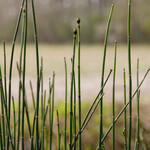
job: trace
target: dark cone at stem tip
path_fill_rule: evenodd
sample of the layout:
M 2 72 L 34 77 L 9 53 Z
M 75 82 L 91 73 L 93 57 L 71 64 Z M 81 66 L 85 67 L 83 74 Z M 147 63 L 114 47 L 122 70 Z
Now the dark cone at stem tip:
M 77 23 L 80 24 L 80 19 L 79 16 L 76 20 Z
M 77 35 L 77 29 L 75 27 L 73 31 L 74 35 Z
M 26 8 L 23 8 L 23 12 L 24 14 L 26 10 L 24 9 Z

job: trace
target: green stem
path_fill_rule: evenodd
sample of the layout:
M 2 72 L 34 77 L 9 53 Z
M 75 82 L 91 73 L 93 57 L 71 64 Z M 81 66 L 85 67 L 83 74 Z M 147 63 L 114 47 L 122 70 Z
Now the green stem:
M 65 68 L 65 118 L 64 131 L 64 150 L 67 150 L 67 132 L 66 134 L 67 130 L 67 67 L 66 58 L 64 58 Z
M 25 3 L 25 8 L 24 12 L 25 20 L 25 28 L 24 43 L 24 51 L 23 66 L 23 73 L 22 88 L 22 94 L 23 92 L 22 97 L 23 95 L 22 100 L 23 98 L 22 107 L 22 130 L 21 134 L 22 138 L 22 150 L 24 150 L 24 114 L 25 100 L 25 79 L 26 65 L 26 53 L 27 39 L 27 26 L 28 24 L 27 19 L 28 15 L 27 17 L 28 11 L 27 12 L 28 6 L 28 0 L 26 0 Z
M 106 31 L 104 46 L 104 50 L 103 61 L 102 70 L 101 83 L 101 87 L 103 86 L 104 80 L 105 67 L 106 53 L 107 47 L 108 37 L 110 25 L 111 21 L 114 8 L 114 4 L 112 4 L 109 18 Z M 102 145 L 101 140 L 103 136 L 103 96 L 102 99 L 100 103 L 100 117 L 99 132 L 99 144 L 100 150 L 102 149 Z M 103 91 L 102 92 L 103 94 Z
M 127 150 L 127 129 L 126 116 L 126 110 L 125 108 L 124 115 L 124 128 L 123 132 L 124 136 L 124 150 Z M 124 107 L 126 104 L 126 77 L 125 68 L 123 71 L 124 87 Z
M 140 99 L 140 91 L 138 91 L 137 94 L 137 116 L 136 131 L 136 139 L 135 146 L 135 150 L 139 150 L 139 145 L 140 139 L 139 141 L 140 127 L 140 118 L 139 114 L 140 110 L 140 101 L 139 103 Z M 137 88 L 139 85 L 139 59 L 137 59 Z
M 76 86 L 75 73 L 74 76 L 74 114 L 73 119 L 74 117 L 73 121 L 74 119 L 73 123 L 74 121 L 74 139 L 75 141 L 76 131 Z M 74 150 L 76 150 L 76 143 L 74 146 Z
M 14 125 L 13 130 L 14 128 L 14 150 L 16 149 L 16 119 L 15 106 L 14 97 L 12 97 L 13 107 L 13 115 Z
M 7 111 L 7 107 L 6 102 L 4 99 L 4 95 L 3 84 L 2 79 L 1 66 L 0 67 L 0 97 L 4 100 L 1 100 L 5 103 L 3 104 L 5 112 L 6 124 L 8 137 L 7 140 L 9 137 L 10 141 L 9 142 L 11 146 L 12 150 L 14 150 L 14 146 L 12 141 L 12 137 L 10 129 L 10 124 L 8 115 Z
M 112 140 L 113 142 L 112 149 L 115 150 L 115 87 L 116 73 L 116 63 L 117 49 L 117 43 L 115 40 L 115 50 L 114 63 L 113 78 L 113 91 L 112 106 L 113 109 L 112 110 L 113 118 L 112 116 L 113 120 L 112 119 L 113 122 L 113 135 Z
M 77 18 L 76 22 L 77 20 L 78 30 L 78 112 L 79 120 L 78 118 L 79 123 L 78 121 L 79 129 L 79 133 L 81 130 L 81 83 L 80 79 L 81 81 L 80 72 L 80 46 L 81 42 L 80 37 L 80 18 Z M 79 150 L 81 150 L 82 141 L 81 140 L 81 133 L 79 136 Z
M 72 132 L 72 128 L 73 130 L 72 125 L 73 111 L 73 87 L 74 73 L 75 58 L 75 54 L 76 42 L 77 29 L 74 29 L 73 38 L 73 51 L 72 66 L 71 81 L 71 86 L 70 91 L 71 89 L 70 94 L 70 124 L 69 139 L 69 150 L 73 149 L 71 148 L 72 140 L 72 135 L 73 137 Z
M 33 89 L 32 82 L 30 80 L 30 86 L 32 98 L 34 110 L 35 110 L 35 99 Z
M 36 112 L 36 149 L 38 150 L 39 146 L 39 128 L 38 124 L 39 110 L 39 97 L 40 85 L 39 70 L 39 59 L 38 44 L 38 39 L 37 32 L 36 21 L 35 10 L 34 5 L 34 1 L 32 0 L 32 12 L 33 16 L 34 30 L 35 43 L 36 47 L 36 59 L 37 73 L 37 97 Z
M 6 52 L 5 41 L 3 41 L 3 45 L 4 53 L 4 81 L 5 93 L 6 105 L 7 103 L 7 79 L 6 74 L 7 76 L 6 69 Z
M 43 58 L 41 58 L 41 120 L 43 117 L 43 112 L 44 114 L 43 107 Z
M 131 0 L 128 0 L 128 61 L 129 77 L 129 125 L 128 129 L 129 127 L 128 134 L 128 150 L 131 150 L 131 143 L 132 127 L 132 80 L 131 65 L 131 37 L 130 39 L 131 35 L 130 29 L 131 23 L 130 25 L 131 17 Z
M 57 113 L 57 132 L 58 142 L 57 140 L 58 144 L 58 150 L 60 150 L 61 146 L 60 144 L 61 144 L 60 131 L 59 117 L 59 116 L 58 109 L 56 113 Z
M 16 28 L 13 39 L 12 49 L 11 56 L 10 64 L 9 75 L 9 88 L 8 95 L 9 93 L 8 98 L 8 115 L 10 121 L 10 113 L 11 109 L 10 111 L 11 107 L 11 86 L 12 72 L 13 61 L 14 55 L 15 44 L 17 37 L 20 24 L 22 13 L 25 0 L 22 0 L 22 2 L 19 15 L 17 23 Z M 7 150 L 9 150 L 9 136 L 7 139 Z

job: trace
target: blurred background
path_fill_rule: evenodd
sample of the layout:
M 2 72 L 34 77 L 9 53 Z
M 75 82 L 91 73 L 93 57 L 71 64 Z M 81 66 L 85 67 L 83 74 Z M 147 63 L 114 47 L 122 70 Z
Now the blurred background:
M 39 38 L 41 42 L 48 43 L 70 43 L 72 40 L 72 29 L 76 24 L 75 20 L 78 15 L 81 19 L 82 25 L 82 38 L 82 42 L 87 43 L 98 43 L 103 42 L 106 25 L 107 20 L 111 3 L 115 3 L 115 10 L 112 23 L 111 32 L 109 40 L 112 41 L 117 37 L 120 40 L 117 42 L 122 42 L 122 43 L 126 42 L 126 36 L 127 4 L 127 0 L 75 0 L 77 1 L 71 0 L 35 0 L 36 8 L 38 27 Z M 132 6 L 133 4 L 132 11 L 132 41 L 136 43 L 148 43 L 150 40 L 150 0 L 132 0 Z M 0 40 L 4 40 L 11 41 L 19 10 L 21 1 L 19 0 L 0 0 L 0 29 L 1 33 L 0 36 Z M 33 17 L 29 16 L 29 25 L 30 23 L 28 34 L 28 39 L 31 43 L 33 41 L 32 18 Z

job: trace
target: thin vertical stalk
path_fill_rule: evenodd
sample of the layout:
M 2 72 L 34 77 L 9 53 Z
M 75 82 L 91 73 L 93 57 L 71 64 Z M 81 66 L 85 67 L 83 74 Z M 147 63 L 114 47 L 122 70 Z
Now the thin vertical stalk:
M 81 42 L 80 37 L 80 18 L 76 18 L 78 19 L 75 21 L 77 21 L 78 29 L 78 113 L 79 119 L 78 119 L 79 133 L 81 130 L 81 83 L 80 79 L 81 81 L 80 72 L 80 46 Z M 79 150 L 81 150 L 82 146 L 81 148 L 82 143 L 81 139 L 81 135 L 79 135 Z
M 49 78 L 49 132 L 50 130 L 49 135 L 49 150 L 53 149 L 52 148 L 51 140 L 52 136 L 51 127 L 52 126 L 51 121 L 51 112 L 52 108 L 51 103 L 51 91 L 52 93 L 51 88 L 52 90 L 51 85 L 52 87 L 51 82 Z
M 129 123 L 128 138 L 128 150 L 131 150 L 131 143 L 132 127 L 132 78 L 131 63 L 131 30 L 130 32 L 131 28 L 130 30 L 131 26 L 131 0 L 128 0 L 128 62 L 129 78 Z
M 72 107 L 73 103 L 73 87 L 74 73 L 75 59 L 75 55 L 76 41 L 77 29 L 75 28 L 73 32 L 73 54 L 72 63 L 72 67 L 71 82 L 71 86 L 70 90 L 71 88 L 70 95 L 70 124 L 69 139 L 69 150 L 73 149 L 71 148 L 72 140 L 72 125 L 73 111 L 73 105 Z
M 1 125 L 1 133 L 2 133 L 2 147 L 3 147 L 3 149 L 5 149 L 5 118 L 4 118 L 4 105 L 6 102 L 4 102 L 4 99 L 1 93 L 1 97 L 0 98 L 1 99 L 1 117 L 2 117 L 1 122 L 2 125 Z M 0 82 L 2 82 L 1 80 Z M 0 83 L 1 85 L 2 83 Z M 2 79 L 1 79 L 2 80 Z
M 6 127 L 8 136 L 7 140 L 9 137 L 10 141 L 7 143 L 10 143 L 12 150 L 14 150 L 14 146 L 12 141 L 12 137 L 10 129 L 10 124 L 8 115 L 7 111 L 7 107 L 6 102 L 4 99 L 4 94 L 3 85 L 2 76 L 1 69 L 1 65 L 0 68 L 0 97 L 4 100 L 1 100 L 5 103 L 3 104 L 5 112 L 6 123 L 7 129 Z
M 36 59 L 37 73 L 37 97 L 36 112 L 36 149 L 40 148 L 39 147 L 39 143 L 38 145 L 39 141 L 39 128 L 38 124 L 39 110 L 39 95 L 40 85 L 39 70 L 39 59 L 38 44 L 38 39 L 37 32 L 36 21 L 35 10 L 34 5 L 34 1 L 32 0 L 32 11 L 33 17 L 34 31 L 35 40 L 36 50 Z
M 74 135 L 73 138 L 74 136 L 74 141 L 75 141 L 76 131 L 76 86 L 75 73 L 74 75 L 74 115 L 73 116 L 74 120 L 73 118 L 74 122 L 73 120 L 74 124 Z M 74 150 L 76 150 L 76 143 L 75 143 L 74 148 Z
M 2 140 L 2 136 L 1 123 L 1 115 L 0 117 L 0 149 L 2 150 L 3 148 Z
M 24 16 L 25 14 L 25 28 L 24 43 L 24 51 L 23 66 L 23 72 L 22 87 L 22 94 L 23 92 L 22 97 L 23 95 L 22 100 L 23 98 L 22 107 L 22 130 L 21 134 L 22 138 L 21 136 L 22 140 L 22 150 L 24 150 L 24 114 L 25 100 L 25 79 L 26 65 L 26 53 L 27 39 L 27 23 L 28 25 L 27 21 L 27 17 L 28 11 L 27 12 L 28 6 L 28 0 L 26 0 L 25 3 Z
M 9 93 L 8 98 L 8 115 L 10 121 L 10 113 L 11 109 L 10 111 L 11 107 L 11 86 L 12 72 L 13 61 L 14 55 L 15 44 L 17 37 L 20 24 L 22 13 L 23 8 L 25 0 L 22 0 L 22 2 L 20 10 L 18 19 L 15 32 L 14 34 L 12 47 L 11 58 L 10 62 L 9 77 L 9 88 L 8 95 Z M 9 136 L 7 139 L 7 150 L 9 149 Z
M 53 130 L 53 125 L 54 111 L 54 95 L 55 85 L 54 87 L 55 83 L 55 74 L 53 71 L 53 78 L 52 85 L 53 89 L 52 93 L 52 97 L 51 110 L 51 125 L 50 132 L 51 136 L 50 141 L 50 149 L 52 149 L 52 144 Z
M 14 134 L 14 150 L 16 149 L 16 117 L 15 106 L 14 97 L 12 97 L 13 109 L 13 115 L 14 127 L 13 126 L 14 132 L 13 130 Z
M 3 41 L 3 45 L 4 55 L 4 83 L 5 91 L 5 95 L 6 105 L 7 103 L 7 79 L 6 74 L 7 76 L 6 69 L 6 52 L 5 41 Z
M 137 93 L 137 116 L 136 131 L 136 139 L 135 146 L 135 150 L 139 150 L 139 146 L 140 138 L 139 140 L 140 130 L 140 116 L 139 115 L 140 109 L 139 105 L 140 106 L 139 100 L 140 102 L 140 89 Z M 137 60 L 137 88 L 139 85 L 139 57 Z
M 65 117 L 64 130 L 64 150 L 67 150 L 67 88 L 68 90 L 67 85 L 67 67 L 66 58 L 64 58 L 65 70 Z
M 44 114 L 43 107 L 43 56 L 41 59 L 41 120 L 43 117 L 43 112 Z
M 20 124 L 21 116 L 20 118 L 21 112 L 21 95 L 22 89 L 21 82 L 21 78 L 22 64 L 22 56 L 24 44 L 24 40 L 25 28 L 25 14 L 23 18 L 22 29 L 21 44 L 20 59 L 20 64 L 18 65 L 17 63 L 17 68 L 19 76 L 19 89 L 18 102 L 19 100 L 18 105 L 18 127 L 17 142 L 17 150 L 19 150 L 20 138 Z
M 112 110 L 113 118 L 112 116 L 113 120 L 112 119 L 113 123 L 113 134 L 112 141 L 113 141 L 112 144 L 113 142 L 112 149 L 115 150 L 115 87 L 116 73 L 116 63 L 117 49 L 117 43 L 115 40 L 115 50 L 114 63 L 113 78 L 113 91 L 112 106 Z
M 102 70 L 101 83 L 101 87 L 103 86 L 104 82 L 105 65 L 106 55 L 107 46 L 108 38 L 109 30 L 111 21 L 114 8 L 114 4 L 112 4 L 109 18 L 106 31 L 104 46 L 104 50 L 103 61 Z M 102 149 L 102 145 L 101 140 L 103 136 L 103 96 L 102 99 L 100 103 L 100 118 L 99 133 L 99 144 L 100 150 Z M 103 94 L 103 91 L 102 92 Z
M 45 110 L 44 107 L 43 107 L 43 111 L 42 114 L 44 115 L 42 116 L 42 129 L 41 128 L 42 140 L 41 140 L 41 149 L 44 150 L 44 126 L 45 126 Z M 44 92 L 44 104 L 46 99 L 46 91 Z M 43 106 L 45 106 L 43 105 Z
M 124 150 L 127 150 L 127 129 L 126 116 L 126 110 L 125 108 L 124 115 L 124 128 L 123 132 L 124 136 Z M 123 69 L 123 73 L 124 85 L 124 107 L 126 104 L 126 76 L 125 69 Z
M 32 98 L 34 110 L 35 110 L 35 99 L 33 89 L 32 82 L 30 80 L 30 86 Z
M 58 150 L 60 150 L 61 146 L 61 142 L 60 129 L 59 119 L 59 115 L 58 110 L 56 111 L 57 115 L 57 135 L 58 141 L 57 139 L 58 145 Z

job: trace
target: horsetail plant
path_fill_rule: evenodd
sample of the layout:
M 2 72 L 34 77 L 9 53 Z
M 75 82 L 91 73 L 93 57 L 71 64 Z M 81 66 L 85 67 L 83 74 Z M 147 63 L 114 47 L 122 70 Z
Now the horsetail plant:
M 5 123 L 4 110 L 4 105 L 6 104 L 3 104 L 7 102 L 5 101 L 4 103 L 4 96 L 3 98 L 2 91 L 0 97 L 1 95 L 1 132 L 2 136 L 1 134 L 2 138 L 2 149 L 5 149 Z M 0 83 L 2 86 L 2 79 L 0 76 Z
M 9 138 L 10 139 L 9 143 L 10 143 L 12 149 L 14 149 L 14 145 L 13 142 L 10 128 L 10 124 L 8 115 L 7 110 L 6 101 L 3 99 L 5 99 L 4 96 L 4 91 L 2 78 L 1 67 L 0 65 L 0 95 L 1 101 L 3 101 L 3 104 L 2 102 L 5 111 L 6 124 L 7 128 L 8 137 L 7 140 Z
M 10 113 L 11 109 L 10 111 L 11 107 L 11 86 L 12 72 L 13 60 L 15 47 L 15 43 L 17 38 L 19 28 L 21 20 L 22 13 L 25 0 L 22 0 L 22 2 L 19 14 L 17 23 L 16 28 L 13 39 L 12 49 L 10 62 L 9 77 L 9 84 L 8 99 L 8 116 L 10 121 Z M 7 139 L 7 150 L 9 149 L 9 136 Z
M 43 117 L 43 112 L 44 114 L 43 107 L 43 56 L 41 59 L 41 78 L 40 76 L 41 80 L 40 78 L 41 82 L 41 120 Z
M 53 72 L 53 74 L 52 85 L 48 88 L 50 89 L 49 102 L 49 126 L 50 130 L 49 128 L 50 132 L 50 138 L 49 149 L 52 150 L 52 144 L 53 130 L 53 125 L 54 111 L 54 94 L 55 86 L 54 88 L 55 82 L 55 72 Z M 52 97 L 52 102 L 51 99 L 51 95 Z M 52 90 L 51 92 L 51 88 L 52 86 Z
M 79 133 L 81 130 L 81 86 L 80 79 L 81 81 L 80 72 L 80 43 L 81 45 L 80 36 L 80 18 L 79 17 L 75 20 L 77 21 L 78 29 L 78 112 L 79 120 L 78 118 L 79 122 L 78 124 L 79 128 Z M 81 144 L 82 140 L 81 139 L 81 135 L 79 135 L 79 150 L 81 150 L 81 148 L 82 142 Z
M 108 37 L 110 25 L 113 13 L 114 8 L 114 4 L 112 4 L 110 14 L 108 21 L 108 24 L 107 25 L 105 38 L 104 47 L 103 62 L 102 69 L 101 84 L 101 89 L 104 83 L 104 79 L 105 67 L 106 53 L 107 47 Z M 100 150 L 102 149 L 102 145 L 101 141 L 103 134 L 103 96 L 102 99 L 100 103 L 100 117 L 99 132 L 99 144 Z M 103 94 L 103 89 L 102 92 Z
M 24 16 L 25 14 L 25 27 L 24 42 L 24 51 L 23 66 L 23 72 L 22 87 L 22 94 L 23 92 L 22 97 L 23 100 L 22 105 L 22 130 L 21 134 L 22 144 L 22 150 L 24 150 L 24 116 L 25 102 L 25 76 L 26 72 L 25 74 L 26 70 L 26 53 L 27 39 L 27 28 L 28 24 L 27 19 L 28 21 L 27 17 L 28 11 L 27 12 L 28 6 L 28 0 L 26 0 L 25 3 Z
M 82 128 L 81 132 L 78 132 L 75 138 L 75 140 L 73 144 L 72 143 L 72 148 L 77 140 L 78 140 L 79 134 L 82 134 L 83 131 L 87 125 L 95 111 L 98 105 L 101 100 L 101 98 L 104 94 L 103 95 L 102 91 L 106 84 L 112 72 L 112 71 L 111 69 L 106 79 L 102 88 L 96 97 L 89 110 L 88 109 L 88 113 L 87 113 L 85 118 L 83 122 L 81 128 L 82 126 L 81 130 Z M 98 99 L 98 103 L 97 101 Z
M 132 80 L 131 65 L 131 30 L 130 32 L 131 28 L 130 30 L 131 26 L 131 0 L 128 0 L 128 61 L 129 77 L 129 125 L 128 129 L 129 127 L 128 134 L 128 150 L 131 150 L 131 142 L 132 126 Z
M 75 54 L 76 42 L 77 30 L 76 27 L 73 31 L 73 50 L 72 65 L 71 80 L 70 96 L 70 124 L 69 139 L 69 150 L 73 149 L 71 148 L 72 140 L 72 128 L 73 130 L 72 126 L 73 128 L 72 123 L 73 119 L 72 121 L 73 117 L 73 87 L 74 73 L 75 58 Z
M 124 150 L 127 150 L 127 124 L 126 121 L 127 123 L 126 119 L 127 121 L 126 116 L 126 110 L 125 108 L 124 115 L 124 127 L 123 131 L 124 139 Z M 126 74 L 125 69 L 124 67 L 123 72 L 124 86 L 124 107 L 126 104 Z
M 136 130 L 136 137 L 135 146 L 135 150 L 139 150 L 140 135 L 140 118 L 139 114 L 140 110 L 140 103 L 139 105 L 140 97 L 140 89 L 137 93 L 137 115 Z M 137 88 L 139 85 L 139 57 L 137 60 Z
M 52 124 L 51 120 L 52 116 L 51 117 L 52 112 L 50 111 L 52 111 L 51 98 L 52 89 L 51 86 L 52 88 L 51 81 L 49 78 L 49 150 L 53 149 L 52 148 L 51 137 L 52 139 L 52 135 L 51 126 L 52 126 L 51 122 Z
M 17 142 L 17 150 L 19 150 L 20 138 L 20 124 L 21 116 L 20 118 L 21 113 L 20 115 L 21 111 L 21 96 L 22 88 L 21 83 L 22 85 L 21 81 L 21 77 L 22 65 L 22 56 L 24 44 L 24 40 L 25 30 L 25 15 L 24 15 L 23 19 L 22 23 L 23 21 L 22 25 L 22 29 L 21 44 L 20 59 L 20 63 L 18 64 L 17 62 L 17 67 L 19 78 L 19 87 L 18 102 L 18 127 Z
M 39 58 L 38 43 L 37 29 L 36 24 L 36 18 L 35 14 L 34 1 L 32 0 L 32 10 L 34 29 L 35 47 L 36 45 L 36 59 L 37 73 L 37 91 L 36 95 L 37 93 L 36 110 L 36 149 L 40 148 L 39 147 L 39 143 L 38 145 L 39 141 L 39 124 L 38 120 L 39 114 L 39 98 L 40 84 L 40 79 L 39 74 L 40 76 L 39 71 Z
M 57 134 L 58 140 L 57 138 L 58 142 L 57 140 L 58 144 L 58 150 L 62 149 L 61 148 L 61 137 L 60 128 L 59 119 L 59 115 L 58 110 L 56 111 L 57 115 Z
M 115 87 L 116 73 L 116 63 L 117 49 L 117 41 L 115 41 L 115 50 L 114 63 L 113 78 L 113 89 L 112 104 L 112 112 L 113 118 L 112 116 L 113 120 L 112 118 L 113 126 L 113 134 L 112 139 L 113 143 L 112 141 L 113 145 L 112 143 L 112 149 L 115 150 Z
M 67 89 L 68 91 L 67 84 L 67 67 L 66 58 L 64 58 L 65 70 L 65 115 L 64 128 L 64 150 L 67 150 Z
M 15 106 L 14 97 L 12 97 L 13 109 L 13 114 L 14 128 L 14 132 L 13 130 L 14 134 L 13 132 L 14 136 L 14 141 L 13 139 L 14 143 L 14 150 L 16 149 L 16 117 Z
M 73 80 L 74 84 L 73 82 L 74 88 L 74 110 L 73 115 L 74 129 L 74 135 L 73 136 L 75 140 L 76 132 L 76 86 L 75 73 L 74 75 L 74 82 Z M 76 144 L 75 142 L 74 149 L 75 150 L 76 150 Z
M 6 69 L 6 52 L 5 41 L 3 41 L 3 45 L 4 55 L 4 81 L 5 93 L 6 105 L 7 103 L 7 79 L 6 74 L 7 76 Z
M 34 110 L 35 110 L 35 96 L 34 95 L 32 82 L 30 80 L 30 87 L 32 98 Z
M 150 69 L 148 69 L 145 74 L 139 85 L 136 89 L 134 93 L 131 98 L 132 101 L 134 97 L 137 93 L 141 86 L 145 80 L 147 76 L 150 71 Z M 129 104 L 129 101 L 122 109 L 118 115 L 115 119 L 115 123 L 116 123 L 122 114 L 126 109 Z M 101 142 L 105 142 L 104 141 L 112 129 L 113 125 L 111 123 L 111 125 L 103 137 L 101 141 Z M 97 147 L 97 150 L 100 148 L 98 147 Z

